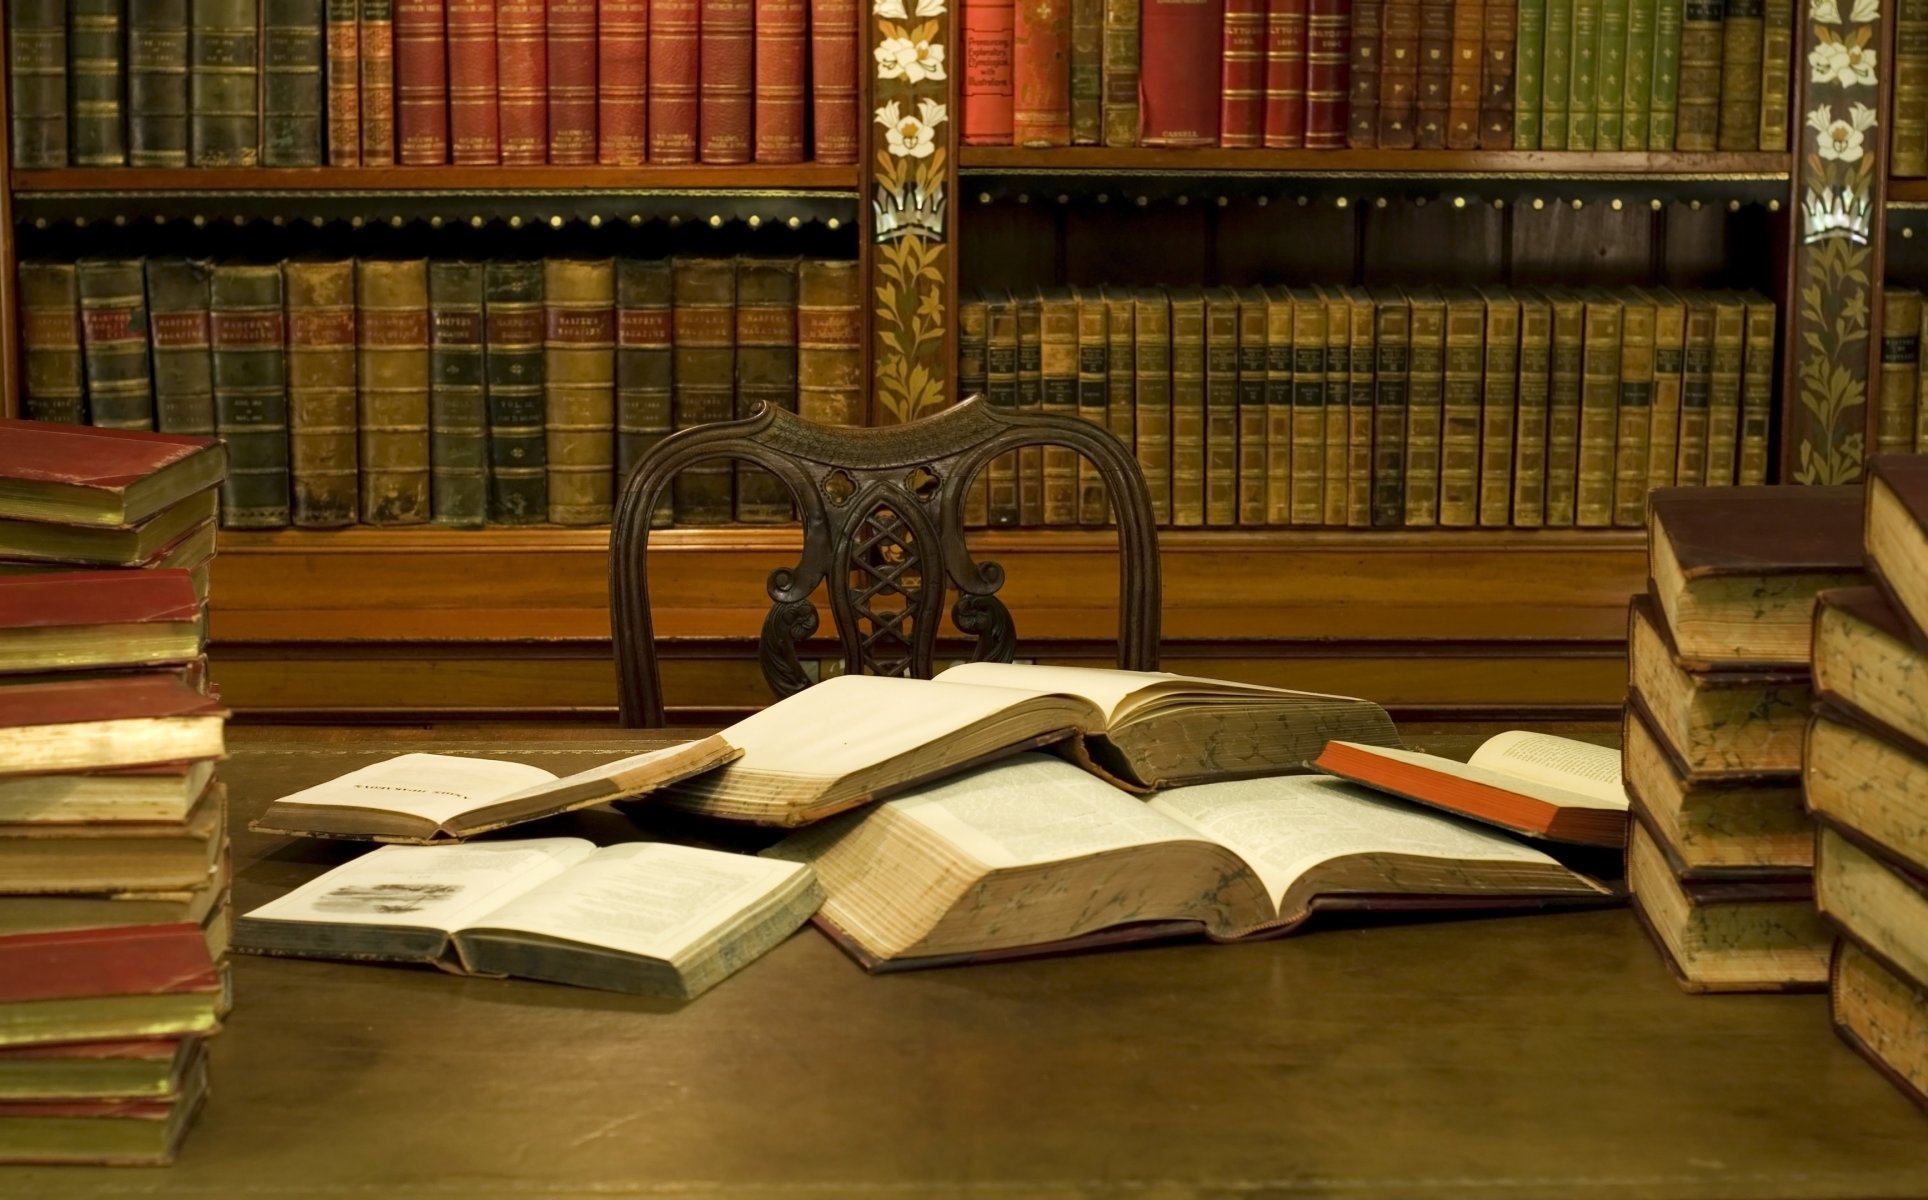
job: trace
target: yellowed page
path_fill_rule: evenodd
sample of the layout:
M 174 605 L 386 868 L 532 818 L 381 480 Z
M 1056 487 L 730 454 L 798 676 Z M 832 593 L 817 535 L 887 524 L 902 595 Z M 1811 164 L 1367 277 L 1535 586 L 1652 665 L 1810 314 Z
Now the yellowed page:
M 1293 696 L 1344 699 L 1348 698 L 1250 684 L 1165 673 L 1026 664 L 981 662 L 960 664 L 938 674 L 937 680 L 950 683 L 968 683 L 1022 689 L 1039 693 L 1062 693 L 1085 698 L 1099 708 L 1109 726 L 1146 704 L 1175 697 L 1202 702 L 1249 701 L 1255 698 Z
M 590 856 L 596 848 L 590 842 L 572 838 L 549 838 L 439 846 L 385 846 L 341 865 L 296 890 L 245 915 L 249 920 L 412 927 L 454 931 Z
M 396 812 L 441 824 L 475 809 L 491 805 L 520 792 L 554 783 L 556 775 L 540 768 L 503 760 L 411 752 L 345 774 L 334 779 L 280 798 L 276 803 Z
M 1626 810 L 1627 804 L 1619 750 L 1547 734 L 1516 730 L 1504 732 L 1487 740 L 1469 757 L 1469 764 L 1523 780 L 1542 784 L 1595 799 L 1599 807 Z

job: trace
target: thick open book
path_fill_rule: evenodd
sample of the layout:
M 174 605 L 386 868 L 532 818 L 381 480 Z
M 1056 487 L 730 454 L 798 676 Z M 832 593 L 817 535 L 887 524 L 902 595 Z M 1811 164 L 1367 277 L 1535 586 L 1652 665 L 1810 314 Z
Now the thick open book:
M 548 838 L 425 847 L 388 846 L 372 851 L 243 916 L 236 925 L 236 949 L 265 954 L 430 963 L 461 974 L 512 975 L 621 992 L 692 998 L 785 939 L 810 917 L 822 897 L 810 870 L 765 859 L 663 843 L 627 843 L 600 849 L 580 838 Z
M 736 756 L 737 750 L 719 735 L 639 754 L 562 778 L 540 768 L 510 761 L 411 752 L 275 800 L 250 827 L 261 832 L 418 844 L 461 839 L 507 826 L 612 801 L 636 798 L 672 782 L 706 771 Z
M 976 662 L 952 668 L 929 680 L 859 676 L 836 676 L 729 727 L 723 734 L 744 756 L 717 771 L 665 790 L 669 803 L 707 815 L 784 826 L 803 825 L 955 771 L 1021 750 L 1075 738 L 1073 752 L 1094 770 L 1132 787 L 1155 788 L 1299 770 L 1333 738 L 1397 746 L 1397 735 L 1386 712 L 1371 701 L 1160 673 Z
M 1222 941 L 1290 930 L 1320 907 L 1461 907 L 1603 897 L 1608 890 L 1520 841 L 1323 776 L 1284 776 L 1206 784 L 1136 798 L 1055 757 L 1027 753 L 797 833 L 764 853 L 815 867 L 827 897 L 819 919 L 866 967 L 922 965 L 1013 951 L 1063 948 L 1112 930 L 1119 941 L 1136 933 L 1170 933 L 1177 922 Z
M 1626 844 L 1629 804 L 1622 784 L 1620 754 L 1613 749 L 1558 736 L 1512 730 L 1490 738 L 1465 763 L 1425 753 L 1335 741 L 1313 762 L 1320 770 L 1396 795 L 1505 828 L 1517 833 L 1555 841 L 1617 849 Z

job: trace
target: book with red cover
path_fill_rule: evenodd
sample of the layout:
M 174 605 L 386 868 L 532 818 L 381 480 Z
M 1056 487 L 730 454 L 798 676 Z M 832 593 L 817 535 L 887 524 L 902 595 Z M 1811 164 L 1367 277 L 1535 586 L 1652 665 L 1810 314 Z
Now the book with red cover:
M 547 10 L 548 162 L 561 165 L 588 165 L 597 162 L 597 0 L 548 0 Z
M 763 0 L 755 6 L 754 160 L 760 163 L 797 163 L 805 160 L 805 117 L 809 39 L 809 0 Z
M 597 13 L 598 30 L 597 51 L 597 161 L 604 165 L 635 165 L 647 161 L 648 0 L 601 0 Z
M 973 145 L 1012 145 L 1014 137 L 1014 51 L 1016 8 L 1013 0 L 965 0 L 963 18 L 964 72 L 962 91 L 964 110 L 963 143 Z
M 1070 91 L 1069 70 L 1071 27 L 1071 0 L 1030 0 L 1017 6 L 1014 26 L 1012 66 L 1013 85 L 1012 138 L 1015 145 L 1039 147 L 1070 145 Z
M 184 497 L 212 486 L 224 476 L 227 462 L 224 446 L 217 438 L 67 425 L 20 419 L 0 420 L 0 518 L 21 518 L 80 525 L 128 528 Z
M 446 17 L 450 159 L 456 165 L 497 165 L 502 158 L 498 109 L 498 76 L 496 24 L 497 0 L 448 0 Z
M 654 163 L 681 164 L 697 162 L 698 140 L 699 0 L 650 0 L 648 52 L 648 101 L 647 112 L 648 160 Z
M 1223 0 L 1145 0 L 1142 12 L 1142 39 L 1140 145 L 1173 147 L 1201 147 L 1217 145 L 1219 108 L 1217 92 L 1223 36 Z
M 0 576 L 0 643 L 6 631 L 81 626 L 133 625 L 155 623 L 197 623 L 201 608 L 188 570 L 119 571 L 82 571 Z
M 699 158 L 702 163 L 737 164 L 753 160 L 754 21 L 752 0 L 700 0 L 699 29 Z
M 1304 145 L 1307 59 L 1307 0 L 1267 0 L 1266 22 L 1263 143 L 1266 148 L 1284 149 L 1299 148 Z
M 0 936 L 0 1004 L 89 997 L 221 992 L 222 978 L 200 926 L 185 922 L 175 924 L 113 927 Z
M 1307 47 L 1306 120 L 1304 144 L 1307 149 L 1336 149 L 1345 147 L 1347 131 L 1347 99 L 1349 95 L 1351 0 L 1308 0 Z
M 811 28 L 812 156 L 817 162 L 842 165 L 857 163 L 859 148 L 858 51 L 858 9 L 855 0 L 811 0 Z
M 496 21 L 500 155 L 503 165 L 538 165 L 548 162 L 548 99 L 546 33 L 546 0 L 499 0 Z
M 1265 104 L 1266 44 L 1266 0 L 1224 0 L 1219 145 L 1226 148 L 1254 148 L 1263 145 Z
M 449 144 L 448 123 L 449 82 L 444 47 L 446 13 L 443 0 L 394 0 L 394 32 L 397 158 L 402 165 L 442 165 L 448 161 Z
M 150 764 L 216 756 L 222 752 L 222 723 L 227 715 L 224 707 L 171 672 L 152 672 L 135 675 L 14 685 L 0 690 L 0 774 L 28 774 Z

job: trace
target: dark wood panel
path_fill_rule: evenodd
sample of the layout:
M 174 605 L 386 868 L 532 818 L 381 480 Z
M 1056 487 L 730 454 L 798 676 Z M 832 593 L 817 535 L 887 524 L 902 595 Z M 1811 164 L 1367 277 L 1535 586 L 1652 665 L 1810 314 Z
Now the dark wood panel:
M 1634 174 L 1651 176 L 1728 174 L 1785 175 L 1791 167 L 1788 153 L 1691 153 L 1511 151 L 1270 150 L 1180 149 L 1104 147 L 1038 148 L 963 146 L 958 153 L 961 169 L 1134 170 L 1223 172 L 1368 172 L 1394 174 L 1420 172 L 1449 174 L 1530 173 L 1563 176 Z
M 14 171 L 10 184 L 15 192 L 324 191 L 490 191 L 594 188 L 633 190 L 682 189 L 813 189 L 858 190 L 861 172 L 857 166 L 809 163 L 790 165 L 645 165 L 629 167 L 590 166 L 404 167 L 222 168 L 70 168 Z

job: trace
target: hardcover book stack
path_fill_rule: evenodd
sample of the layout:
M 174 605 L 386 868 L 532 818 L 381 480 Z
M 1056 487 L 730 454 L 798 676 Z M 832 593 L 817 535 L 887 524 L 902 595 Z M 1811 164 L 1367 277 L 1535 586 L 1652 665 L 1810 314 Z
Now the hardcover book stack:
M 222 445 L 210 439 L 0 421 L 0 1162 L 152 1163 L 169 1161 L 208 1088 L 204 1044 L 228 1006 L 225 956 L 231 925 L 224 790 L 214 776 L 226 718 L 205 676 L 205 595 L 218 488 L 229 486 Z
M 372 525 L 607 524 L 619 482 L 645 451 L 673 430 L 749 415 L 768 403 L 832 426 L 865 423 L 860 268 L 855 261 L 741 258 L 490 261 L 307 259 L 251 264 L 157 258 L 21 264 L 27 415 L 43 420 L 221 436 L 227 444 L 234 472 L 221 504 L 221 523 L 236 528 Z M 754 468 L 723 463 L 695 467 L 679 476 L 661 519 L 693 524 L 790 521 L 789 494 L 773 476 Z
M 1928 703 L 1928 459 L 1890 456 L 1872 458 L 1866 496 L 1865 547 L 1868 565 L 1878 585 L 1823 591 L 1814 615 L 1813 672 L 1821 706 L 1808 729 L 1804 773 L 1807 806 L 1819 826 L 1815 870 L 1816 897 L 1822 913 L 1839 934 L 1830 979 L 1832 1016 L 1840 1035 L 1920 1103 L 1928 1106 Z
M 16 0 L 8 5 L 14 167 L 243 167 L 706 163 L 856 163 L 858 152 L 858 9 L 851 0 L 337 0 Z
M 1027 5 L 1008 0 L 967 0 L 963 7 L 965 143 L 979 145 L 1618 151 L 1783 151 L 1788 147 L 1793 23 L 1791 0 L 1364 0 L 1069 0 Z M 1872 77 L 1873 51 L 1855 49 L 1846 69 Z
M 1923 295 L 1918 288 L 1891 283 L 1883 287 L 1881 362 L 1875 452 L 1882 454 L 1928 453 L 1928 396 L 1923 389 L 1928 379 L 1921 370 L 1921 353 L 1924 312 Z
M 1623 768 L 1637 820 L 1628 845 L 1628 878 L 1634 904 L 1684 988 L 1695 992 L 1815 989 L 1825 984 L 1831 939 L 1814 905 L 1815 834 L 1801 799 L 1802 746 L 1815 691 L 1809 663 L 1814 597 L 1823 590 L 1862 582 L 1860 487 L 1757 488 L 1716 490 L 1675 488 L 1653 493 L 1649 524 L 1650 595 L 1636 597 L 1630 609 L 1630 690 L 1623 729 Z
M 1765 480 L 1778 320 L 1774 303 L 1755 293 L 1585 289 L 1278 287 L 1165 289 L 1104 286 L 965 295 L 959 309 L 959 391 L 1012 409 L 1082 416 L 1136 450 L 1160 524 L 1178 526 L 1640 526 L 1649 489 L 1678 485 L 1757 484 Z M 1067 450 L 1021 451 L 992 463 L 966 520 L 996 526 L 1099 524 L 1106 520 L 1105 494 L 1094 469 Z

